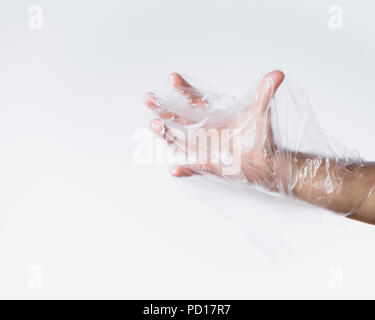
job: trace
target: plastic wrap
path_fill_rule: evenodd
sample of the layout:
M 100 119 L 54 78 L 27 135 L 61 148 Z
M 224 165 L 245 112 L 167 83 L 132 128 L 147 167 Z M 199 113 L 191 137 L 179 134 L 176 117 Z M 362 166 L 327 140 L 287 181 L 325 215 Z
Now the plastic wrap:
M 175 177 L 185 177 L 193 175 L 239 185 L 249 189 L 254 188 L 275 195 L 283 195 L 300 199 L 345 215 L 353 214 L 359 209 L 373 191 L 374 182 L 363 178 L 367 165 L 356 152 L 349 152 L 339 143 L 323 132 L 304 92 L 294 83 L 288 79 L 284 79 L 284 73 L 273 70 L 240 99 L 236 99 L 221 92 L 200 86 L 194 86 L 192 81 L 175 73 L 170 75 L 169 79 L 175 90 L 169 94 L 146 93 L 146 104 L 158 117 L 150 122 L 152 130 L 165 141 L 174 155 L 171 172 Z M 361 184 L 361 194 L 353 195 L 351 190 Z

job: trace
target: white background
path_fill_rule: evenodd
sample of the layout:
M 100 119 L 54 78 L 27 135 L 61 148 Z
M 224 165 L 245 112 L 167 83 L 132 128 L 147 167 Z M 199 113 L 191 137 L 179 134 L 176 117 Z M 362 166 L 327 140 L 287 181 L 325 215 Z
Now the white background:
M 150 116 L 142 103 L 144 91 L 163 87 L 170 72 L 177 71 L 205 80 L 233 95 L 239 96 L 265 73 L 276 68 L 291 76 L 306 89 L 322 126 L 350 148 L 356 148 L 366 159 L 375 160 L 374 131 L 375 108 L 374 57 L 375 6 L 372 1 L 282 1 L 246 0 L 184 1 L 160 0 L 114 1 L 2 0 L 0 26 L 0 296 L 4 298 L 331 298 L 374 298 L 375 270 L 374 248 L 375 234 L 374 227 L 330 215 L 326 211 L 297 204 L 291 206 L 273 198 L 255 198 L 250 201 L 236 200 L 236 195 L 227 195 L 218 208 L 186 187 L 186 182 L 170 177 L 165 166 L 141 166 L 133 161 L 134 131 L 147 126 Z M 340 5 L 343 9 L 343 30 L 333 30 L 328 27 L 330 5 Z M 40 5 L 43 11 L 43 30 L 32 30 L 29 26 L 29 6 Z M 250 213 L 247 218 L 236 216 L 239 204 L 248 203 L 241 211 Z M 210 197 L 222 191 L 213 189 Z

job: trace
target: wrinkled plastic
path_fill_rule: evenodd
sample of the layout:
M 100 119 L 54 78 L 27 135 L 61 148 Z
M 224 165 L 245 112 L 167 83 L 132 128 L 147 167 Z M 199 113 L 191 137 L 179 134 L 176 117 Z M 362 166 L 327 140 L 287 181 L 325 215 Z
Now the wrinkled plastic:
M 176 176 L 185 176 L 198 175 L 204 178 L 208 177 L 227 182 L 241 185 L 247 188 L 256 188 L 268 193 L 298 198 L 345 215 L 354 214 L 373 191 L 372 183 L 365 187 L 365 192 L 354 199 L 344 182 L 350 180 L 351 184 L 362 183 L 364 162 L 356 152 L 349 152 L 339 143 L 323 132 L 304 92 L 280 72 L 276 71 L 270 73 L 239 100 L 220 92 L 200 86 L 195 86 L 192 81 L 175 74 L 170 75 L 170 81 L 174 87 L 175 91 L 167 94 L 148 93 L 146 97 L 146 103 L 159 119 L 151 121 L 151 127 L 168 145 L 175 155 L 172 172 Z M 340 197 L 340 207 L 335 205 Z

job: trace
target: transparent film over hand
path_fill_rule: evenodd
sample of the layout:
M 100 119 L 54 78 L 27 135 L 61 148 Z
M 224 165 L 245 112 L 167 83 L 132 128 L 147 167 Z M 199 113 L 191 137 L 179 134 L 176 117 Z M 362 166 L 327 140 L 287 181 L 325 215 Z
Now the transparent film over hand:
M 245 187 L 256 187 L 268 193 L 281 194 L 302 199 L 308 198 L 308 202 L 336 211 L 333 200 L 344 192 L 343 183 L 345 179 L 360 179 L 362 161 L 356 153 L 350 152 L 323 133 L 307 98 L 301 89 L 290 80 L 284 80 L 284 75 L 279 71 L 272 71 L 239 100 L 218 91 L 194 85 L 178 74 L 171 74 L 170 79 L 175 91 L 168 94 L 149 93 L 146 97 L 146 103 L 157 116 L 151 123 L 152 129 L 165 141 L 176 156 L 172 174 L 177 177 L 196 175 L 213 178 L 217 180 L 241 185 Z M 356 203 L 348 201 L 341 213 L 350 214 L 356 211 L 369 194 L 364 194 L 362 199 Z

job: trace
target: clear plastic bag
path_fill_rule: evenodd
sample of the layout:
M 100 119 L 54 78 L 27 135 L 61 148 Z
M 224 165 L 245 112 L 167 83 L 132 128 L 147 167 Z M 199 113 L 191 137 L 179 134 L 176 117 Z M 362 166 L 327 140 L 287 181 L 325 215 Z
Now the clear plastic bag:
M 173 93 L 164 94 L 150 93 L 146 94 L 146 104 L 158 117 L 150 122 L 152 130 L 167 143 L 176 157 L 171 172 L 176 177 L 198 175 L 241 185 L 247 188 L 256 188 L 268 193 L 298 198 L 345 215 L 354 214 L 373 191 L 374 181 L 363 179 L 365 163 L 356 152 L 350 152 L 322 131 L 306 95 L 294 82 L 285 78 L 281 71 L 272 71 L 239 100 L 208 88 L 193 85 L 194 82 L 177 74 L 171 74 L 169 80 L 175 89 Z M 351 189 L 357 184 L 361 184 L 361 195 L 352 196 Z

